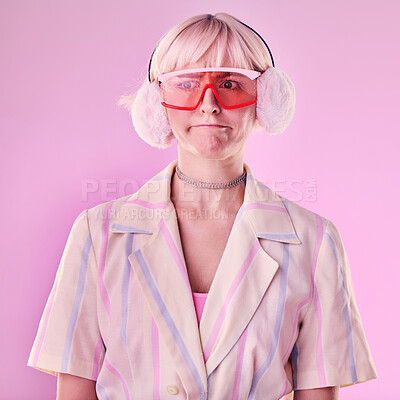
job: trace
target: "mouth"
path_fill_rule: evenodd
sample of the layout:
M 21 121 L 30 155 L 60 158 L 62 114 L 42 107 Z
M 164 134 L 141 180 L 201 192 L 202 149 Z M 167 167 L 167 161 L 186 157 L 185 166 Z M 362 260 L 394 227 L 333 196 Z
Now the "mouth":
M 202 128 L 204 129 L 205 128 L 211 129 L 209 128 L 226 128 L 228 127 L 224 125 L 214 124 L 202 124 L 198 125 L 195 125 L 191 127 Z

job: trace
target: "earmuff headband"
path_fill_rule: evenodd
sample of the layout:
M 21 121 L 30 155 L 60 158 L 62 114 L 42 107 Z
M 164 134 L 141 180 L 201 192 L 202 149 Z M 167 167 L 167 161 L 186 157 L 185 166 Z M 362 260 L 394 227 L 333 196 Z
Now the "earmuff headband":
M 270 56 L 272 62 L 272 66 L 275 67 L 275 65 L 272 53 L 269 47 L 266 42 L 260 34 L 252 28 L 246 24 L 241 21 L 238 20 L 241 24 L 245 26 L 249 29 L 259 37 L 266 47 Z M 148 80 L 150 84 L 151 82 L 150 72 L 151 68 L 152 60 L 154 53 L 158 46 L 156 46 L 156 47 L 153 51 L 149 62 L 148 73 Z
M 273 68 L 267 68 L 257 79 L 257 88 L 256 117 L 259 127 L 265 129 L 265 131 L 272 135 L 282 132 L 288 127 L 293 117 L 295 109 L 295 89 L 293 83 L 286 74 L 276 68 L 271 51 L 263 38 L 252 28 L 240 21 L 238 22 L 250 29 L 259 37 L 266 47 L 270 56 Z M 151 56 L 148 69 L 148 82 L 146 81 L 137 92 L 136 96 L 131 108 L 131 115 L 133 124 L 138 135 L 146 142 L 152 146 L 160 148 L 165 148 L 171 145 L 171 142 L 174 137 L 163 102 L 160 88 L 157 82 L 151 82 L 150 77 L 151 64 L 154 53 L 158 46 L 158 44 Z

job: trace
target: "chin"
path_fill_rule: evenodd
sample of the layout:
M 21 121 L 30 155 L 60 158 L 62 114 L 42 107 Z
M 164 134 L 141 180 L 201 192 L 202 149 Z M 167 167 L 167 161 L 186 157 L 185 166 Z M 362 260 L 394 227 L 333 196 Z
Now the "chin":
M 220 147 L 216 146 L 214 147 L 196 147 L 194 153 L 195 155 L 200 157 L 203 158 L 211 160 L 222 160 L 227 158 L 233 155 L 231 149 L 226 148 L 221 146 Z
M 206 156 L 210 158 L 215 158 L 215 157 L 224 155 L 228 149 L 227 143 L 222 142 L 219 137 L 207 137 L 195 144 L 195 148 L 200 155 Z

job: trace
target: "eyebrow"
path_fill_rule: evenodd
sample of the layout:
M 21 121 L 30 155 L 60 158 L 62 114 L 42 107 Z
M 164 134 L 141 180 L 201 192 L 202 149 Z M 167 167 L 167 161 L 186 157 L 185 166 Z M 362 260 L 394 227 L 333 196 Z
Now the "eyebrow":
M 217 77 L 220 78 L 226 77 L 229 76 L 238 76 L 243 75 L 238 73 L 232 72 L 225 72 L 227 73 L 218 74 Z
M 233 72 L 224 72 L 226 73 L 221 73 L 217 75 L 217 78 L 221 78 L 229 76 L 239 76 L 244 75 L 239 73 Z M 179 74 L 178 77 L 183 78 L 191 77 L 195 76 L 199 76 L 201 74 L 198 72 L 195 73 Z M 213 73 L 213 71 L 212 71 L 206 71 L 204 72 Z

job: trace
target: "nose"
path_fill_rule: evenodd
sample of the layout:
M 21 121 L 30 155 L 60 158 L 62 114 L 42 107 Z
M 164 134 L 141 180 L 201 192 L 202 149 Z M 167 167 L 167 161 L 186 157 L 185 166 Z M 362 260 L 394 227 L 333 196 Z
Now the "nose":
M 208 87 L 205 91 L 200 106 L 200 111 L 203 113 L 218 113 L 221 111 L 220 104 L 219 104 L 217 99 L 214 94 L 212 88 Z

